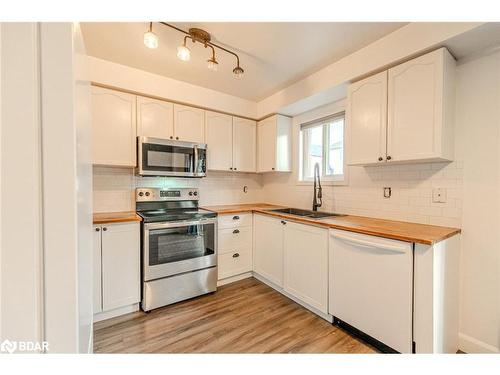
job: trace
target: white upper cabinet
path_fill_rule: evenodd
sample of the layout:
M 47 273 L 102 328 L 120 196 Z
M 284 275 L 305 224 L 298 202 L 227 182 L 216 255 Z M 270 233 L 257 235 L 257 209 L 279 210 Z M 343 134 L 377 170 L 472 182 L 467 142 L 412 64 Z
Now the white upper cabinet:
M 284 226 L 284 290 L 311 306 L 326 314 L 328 313 L 328 230 L 323 228 L 319 228 L 309 225 L 300 224 L 291 222 L 287 222 Z
M 387 71 L 380 73 L 350 85 L 348 91 L 348 97 L 347 120 L 349 125 L 348 130 L 350 134 L 349 139 L 349 164 L 354 165 L 361 165 L 370 164 L 378 162 L 385 162 L 386 158 L 386 138 L 387 116 Z
M 448 51 L 443 48 L 389 69 L 388 80 L 388 119 L 387 142 L 387 158 L 391 161 L 436 160 L 452 160 L 454 138 L 452 133 L 453 125 L 454 81 L 455 61 Z
M 174 104 L 174 135 L 176 140 L 201 143 L 205 142 L 204 130 L 205 126 L 205 111 L 201 109 L 177 104 Z
M 136 165 L 136 96 L 130 94 L 94 86 L 91 91 L 92 95 L 92 159 L 94 164 L 132 167 Z
M 207 111 L 205 115 L 205 141 L 207 144 L 207 166 L 209 170 L 221 170 L 225 171 L 232 170 L 233 146 L 233 119 L 231 116 L 219 113 Z
M 292 124 L 291 118 L 280 115 L 275 115 L 259 122 L 257 126 L 257 172 L 270 172 L 272 171 L 291 172 L 291 146 Z
M 241 172 L 256 172 L 256 122 L 251 120 L 235 117 L 233 117 L 233 138 L 232 142 L 233 146 L 233 170 Z
M 171 103 L 159 100 L 138 96 L 137 99 L 137 135 L 142 136 L 166 139 L 173 139 L 174 135 L 174 131 L 173 104 Z
M 372 164 L 447 161 L 453 160 L 454 146 L 453 128 L 455 60 L 445 48 L 442 48 L 350 85 L 348 92 L 347 114 L 349 141 L 349 165 L 368 165 Z

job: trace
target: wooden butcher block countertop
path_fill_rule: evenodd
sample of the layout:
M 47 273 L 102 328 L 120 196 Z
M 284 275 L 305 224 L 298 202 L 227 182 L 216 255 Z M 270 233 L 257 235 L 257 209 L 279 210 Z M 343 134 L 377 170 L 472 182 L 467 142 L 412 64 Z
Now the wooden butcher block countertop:
M 252 204 L 232 205 L 204 207 L 205 209 L 213 211 L 219 214 L 227 214 L 249 212 L 253 212 L 281 218 L 297 222 L 330 228 L 343 230 L 409 242 L 431 245 L 460 233 L 461 229 L 455 228 L 445 227 L 389 220 L 366 217 L 347 215 L 320 219 L 316 219 L 274 212 L 268 210 L 284 207 L 263 203 Z
M 253 203 L 249 204 L 242 204 L 226 205 L 222 205 L 203 207 L 201 208 L 211 211 L 215 212 L 219 214 L 248 213 L 253 212 L 259 210 L 269 210 L 273 209 L 284 208 L 283 206 L 276 205 L 264 203 Z
M 120 212 L 98 213 L 93 213 L 93 224 L 107 224 L 111 223 L 130 222 L 138 222 L 142 221 L 141 217 L 137 215 L 135 211 L 128 211 L 124 212 Z

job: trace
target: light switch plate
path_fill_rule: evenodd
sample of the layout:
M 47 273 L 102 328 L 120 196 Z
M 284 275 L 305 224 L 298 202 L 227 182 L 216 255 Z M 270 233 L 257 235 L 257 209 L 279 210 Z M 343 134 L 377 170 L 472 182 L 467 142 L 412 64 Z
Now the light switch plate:
M 433 188 L 432 193 L 432 197 L 433 203 L 446 203 L 447 200 L 446 195 L 446 189 L 442 188 Z

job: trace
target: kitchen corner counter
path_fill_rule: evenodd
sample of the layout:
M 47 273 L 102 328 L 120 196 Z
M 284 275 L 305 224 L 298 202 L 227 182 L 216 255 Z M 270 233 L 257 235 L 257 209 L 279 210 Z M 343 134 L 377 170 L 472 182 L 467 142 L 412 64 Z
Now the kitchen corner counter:
M 283 206 L 276 205 L 264 203 L 252 203 L 248 204 L 244 204 L 222 205 L 202 207 L 201 208 L 221 214 L 248 213 L 253 212 L 259 210 L 267 210 L 283 208 Z
M 451 237 L 461 232 L 460 228 L 454 228 L 422 224 L 366 217 L 346 215 L 320 219 L 316 219 L 268 211 L 277 208 L 283 208 L 283 206 L 274 205 L 265 203 L 256 203 L 254 204 L 242 204 L 202 207 L 208 210 L 216 212 L 219 214 L 227 214 L 251 212 L 272 216 L 301 223 L 370 235 L 420 244 L 431 245 Z
M 137 215 L 135 211 L 127 211 L 125 212 L 117 212 L 95 213 L 93 215 L 93 224 L 106 224 L 110 223 L 131 222 L 138 222 L 142 221 L 141 217 Z

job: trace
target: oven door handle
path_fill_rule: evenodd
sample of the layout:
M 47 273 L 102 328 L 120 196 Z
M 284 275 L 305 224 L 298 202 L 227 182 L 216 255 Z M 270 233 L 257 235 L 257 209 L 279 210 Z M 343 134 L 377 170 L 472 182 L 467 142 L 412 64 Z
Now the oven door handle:
M 144 223 L 144 229 L 149 231 L 150 230 L 170 228 L 190 226 L 194 225 L 215 224 L 217 223 L 217 218 L 208 218 L 210 219 L 205 219 L 190 221 L 163 222 L 159 223 L 156 222 L 152 223 Z

